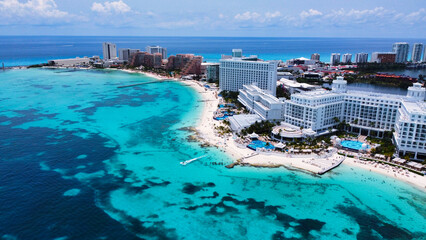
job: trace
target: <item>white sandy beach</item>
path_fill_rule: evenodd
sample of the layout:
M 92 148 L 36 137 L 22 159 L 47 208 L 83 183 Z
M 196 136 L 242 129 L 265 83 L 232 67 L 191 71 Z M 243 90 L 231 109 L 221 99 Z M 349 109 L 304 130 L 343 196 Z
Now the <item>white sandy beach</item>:
M 312 160 L 313 156 L 299 157 L 291 157 L 288 155 L 269 154 L 263 153 L 257 154 L 253 151 L 245 147 L 239 146 L 235 142 L 231 137 L 221 137 L 216 134 L 214 128 L 221 123 L 213 119 L 213 115 L 217 108 L 219 100 L 216 96 L 216 92 L 211 90 L 207 90 L 197 82 L 193 81 L 185 81 L 185 84 L 194 88 L 201 95 L 204 102 L 204 106 L 203 111 L 196 128 L 200 138 L 210 144 L 218 147 L 231 156 L 235 161 L 240 159 L 242 164 L 260 167 L 276 167 L 283 166 L 296 168 L 315 173 L 319 172 L 322 166 L 326 166 L 328 161 L 336 161 L 343 156 L 336 154 L 327 159 Z M 387 165 L 361 161 L 353 158 L 346 158 L 342 163 L 352 166 L 361 168 L 391 177 L 411 184 L 421 189 L 426 191 L 426 176 L 421 176 L 404 170 L 399 171 L 395 168 Z M 310 161 L 315 162 L 313 166 Z
M 164 79 L 167 77 L 162 77 L 159 75 L 151 73 L 137 71 L 135 70 L 126 69 L 122 69 L 120 70 L 128 73 L 137 73 L 145 75 L 149 77 L 154 78 L 158 80 Z
M 369 161 L 364 161 L 353 158 L 346 158 L 343 163 L 352 166 L 361 168 L 388 176 L 409 183 L 418 187 L 426 191 L 426 176 L 421 176 L 408 171 L 409 170 L 404 170 L 398 169 L 389 165 L 382 164 Z

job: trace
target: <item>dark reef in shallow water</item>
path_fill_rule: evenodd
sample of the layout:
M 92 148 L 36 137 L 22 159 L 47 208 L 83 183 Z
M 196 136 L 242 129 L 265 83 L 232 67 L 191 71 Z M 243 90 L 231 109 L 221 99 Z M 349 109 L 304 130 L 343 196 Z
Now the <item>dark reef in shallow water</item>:
M 311 231 L 320 231 L 326 223 L 315 219 L 298 219 L 291 216 L 280 211 L 281 206 L 276 206 L 268 205 L 263 201 L 257 201 L 253 198 L 249 198 L 245 200 L 239 200 L 231 196 L 226 196 L 216 203 L 205 203 L 201 205 L 185 207 L 181 208 L 190 211 L 194 211 L 198 209 L 207 208 L 206 215 L 222 216 L 230 214 L 235 215 L 241 212 L 238 208 L 230 206 L 226 203 L 232 203 L 238 206 L 245 206 L 246 210 L 255 210 L 263 217 L 272 217 L 285 229 L 294 228 L 292 229 L 303 237 L 301 238 L 291 238 L 294 239 L 316 239 L 311 233 Z M 283 232 L 280 231 L 273 234 L 272 239 L 288 239 L 283 236 Z
M 349 206 L 339 205 L 337 208 L 340 212 L 350 217 L 355 221 L 356 221 L 360 228 L 360 230 L 357 234 L 357 240 L 380 239 L 393 239 L 398 240 L 413 239 L 412 234 L 406 230 L 397 226 L 397 224 L 392 224 L 388 223 L 383 220 L 379 219 L 379 217 L 375 215 L 366 213 L 366 212 L 354 206 Z M 377 237 L 378 233 L 382 238 Z
M 208 188 L 215 187 L 215 184 L 211 182 L 208 183 L 199 185 L 195 185 L 191 183 L 185 183 L 183 188 L 182 191 L 182 192 L 187 194 L 191 194 L 191 195 L 196 193 L 197 192 L 201 191 L 206 187 L 210 187 Z

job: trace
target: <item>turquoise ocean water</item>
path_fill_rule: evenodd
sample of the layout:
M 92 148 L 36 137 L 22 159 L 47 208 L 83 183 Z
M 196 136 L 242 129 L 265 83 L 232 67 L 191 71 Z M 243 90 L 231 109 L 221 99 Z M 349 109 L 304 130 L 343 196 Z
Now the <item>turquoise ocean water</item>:
M 186 127 L 194 126 L 201 113 L 202 107 L 199 94 L 190 88 L 175 82 L 141 85 L 137 87 L 117 89 L 117 86 L 153 80 L 142 75 L 103 70 L 62 70 L 31 69 L 0 72 L 0 239 L 249 239 L 426 239 L 426 193 L 405 183 L 361 169 L 356 169 L 343 165 L 329 174 L 316 176 L 304 172 L 282 168 L 271 169 L 239 167 L 230 169 L 223 167 L 232 160 L 218 149 L 202 147 L 188 138 L 192 133 Z M 184 167 L 178 163 L 205 154 L 209 156 Z
M 402 41 L 410 43 L 410 55 L 412 43 L 426 43 L 426 39 L 400 38 L 320 38 L 298 37 L 277 38 L 265 37 L 191 37 L 119 36 L 6 36 L 0 36 L 0 63 L 10 66 L 27 65 L 45 63 L 49 60 L 63 58 L 69 58 L 98 55 L 102 56 L 102 42 L 111 42 L 117 44 L 117 49 L 122 48 L 144 49 L 149 45 L 159 45 L 167 48 L 168 55 L 173 55 L 181 53 L 191 53 L 203 56 L 204 60 L 210 62 L 218 62 L 222 54 L 230 55 L 233 48 L 242 49 L 245 55 L 256 55 L 265 60 L 281 60 L 285 61 L 294 58 L 303 57 L 310 58 L 312 53 L 320 53 L 321 61 L 329 62 L 331 53 L 351 53 L 355 59 L 355 53 L 364 52 L 371 56 L 372 52 L 391 52 L 393 43 Z M 417 76 L 425 73 L 420 71 L 407 71 L 403 74 Z

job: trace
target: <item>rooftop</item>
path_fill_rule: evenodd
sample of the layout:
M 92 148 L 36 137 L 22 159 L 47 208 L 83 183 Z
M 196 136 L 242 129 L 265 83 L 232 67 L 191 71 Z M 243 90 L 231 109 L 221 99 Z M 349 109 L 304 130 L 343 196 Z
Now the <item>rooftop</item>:
M 258 115 L 254 114 L 242 114 L 238 115 L 235 115 L 228 118 L 231 124 L 231 126 L 233 125 L 237 128 L 232 130 L 242 129 L 251 125 L 257 121 L 261 121 L 261 119 Z
M 415 114 L 413 113 L 419 114 L 426 115 L 426 104 L 425 102 L 415 101 L 411 101 L 403 100 L 402 103 L 410 114 Z
M 246 59 L 251 59 L 251 57 L 247 58 L 224 58 L 220 59 L 220 62 L 226 62 L 224 61 L 231 62 L 236 62 L 253 63 L 258 63 L 269 64 L 277 62 L 275 61 L 266 61 L 259 59 L 257 59 L 252 61 Z M 254 55 L 253 58 L 255 58 Z
M 348 93 L 348 95 L 362 96 L 366 97 L 375 98 L 380 98 L 392 100 L 399 100 L 405 97 L 404 95 L 388 94 L 373 92 L 368 92 L 351 90 L 346 92 Z
M 299 88 L 316 88 L 316 86 L 305 83 L 298 83 L 297 81 L 291 80 L 284 78 L 282 78 L 278 81 L 281 83 L 286 86 L 290 87 Z
M 305 92 L 299 93 L 295 95 L 301 95 L 313 98 L 324 96 L 334 96 L 332 95 L 338 96 L 342 95 L 341 93 L 337 93 L 327 90 L 321 89 L 317 89 L 319 90 Z
M 201 64 L 201 65 L 206 66 L 219 66 L 219 63 L 204 62 L 202 63 Z

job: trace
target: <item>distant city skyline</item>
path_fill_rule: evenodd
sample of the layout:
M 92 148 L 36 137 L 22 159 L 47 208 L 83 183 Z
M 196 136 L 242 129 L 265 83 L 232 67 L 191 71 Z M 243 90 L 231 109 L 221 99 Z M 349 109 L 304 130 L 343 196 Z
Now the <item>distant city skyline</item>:
M 48 0 L 0 0 L 0 35 L 50 35 L 111 36 L 183 36 L 260 37 L 353 37 L 396 38 L 426 38 L 426 9 L 422 7 L 426 1 L 412 0 L 401 1 L 395 0 L 352 1 L 326 0 L 322 1 L 308 0 L 301 4 L 285 0 L 244 1 L 240 0 L 230 1 L 219 0 L 202 2 L 193 0 L 178 1 L 160 0 L 150 2 L 133 0 L 113 0 L 109 1 L 97 0 L 90 1 L 80 0 L 70 1 Z

